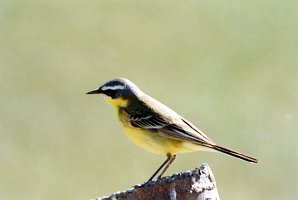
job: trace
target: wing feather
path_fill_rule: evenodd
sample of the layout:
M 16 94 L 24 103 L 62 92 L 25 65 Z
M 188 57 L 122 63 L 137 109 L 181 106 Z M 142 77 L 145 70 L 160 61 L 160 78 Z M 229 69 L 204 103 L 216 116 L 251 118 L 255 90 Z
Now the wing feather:
M 174 139 L 192 142 L 193 143 L 197 143 L 203 145 L 209 145 L 213 143 L 205 134 L 201 135 L 198 129 L 194 129 L 190 124 L 185 122 L 185 120 L 181 118 L 180 120 L 181 124 L 181 126 L 180 126 L 173 122 L 169 121 L 168 121 L 157 114 L 148 112 L 146 114 L 129 114 L 130 122 L 132 126 L 139 128 L 145 129 L 154 133 L 162 135 L 162 136 Z M 190 129 L 196 132 L 195 134 L 192 134 L 188 132 L 185 128 Z

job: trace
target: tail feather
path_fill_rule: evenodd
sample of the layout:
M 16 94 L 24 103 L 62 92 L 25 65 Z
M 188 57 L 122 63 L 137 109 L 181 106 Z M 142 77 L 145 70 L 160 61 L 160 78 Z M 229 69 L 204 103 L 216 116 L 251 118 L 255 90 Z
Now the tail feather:
M 257 159 L 246 155 L 240 153 L 226 148 L 221 146 L 216 145 L 212 145 L 212 148 L 223 153 L 236 157 L 249 162 L 257 163 L 258 161 Z

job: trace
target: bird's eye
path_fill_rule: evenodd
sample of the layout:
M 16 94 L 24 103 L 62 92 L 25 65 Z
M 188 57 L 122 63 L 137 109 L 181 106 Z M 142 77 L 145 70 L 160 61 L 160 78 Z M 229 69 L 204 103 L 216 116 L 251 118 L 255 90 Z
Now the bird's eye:
M 108 96 L 113 97 L 113 96 L 115 92 L 114 90 L 109 90 L 111 89 L 107 90 L 106 89 L 105 94 Z

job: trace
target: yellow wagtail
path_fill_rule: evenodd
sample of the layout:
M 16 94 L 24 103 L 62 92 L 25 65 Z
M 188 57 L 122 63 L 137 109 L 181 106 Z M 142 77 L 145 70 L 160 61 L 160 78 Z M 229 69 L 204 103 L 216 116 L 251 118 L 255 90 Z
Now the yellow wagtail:
M 181 153 L 192 152 L 201 150 L 206 151 L 219 151 L 244 160 L 250 162 L 258 163 L 257 159 L 245 155 L 218 145 L 208 138 L 202 131 L 197 128 L 190 122 L 165 105 L 156 100 L 143 92 L 132 82 L 124 78 L 117 78 L 107 82 L 96 90 L 88 92 L 87 94 L 104 94 L 107 102 L 112 105 L 118 115 L 118 119 L 122 122 L 124 132 L 130 140 L 147 150 L 153 153 L 165 155 L 168 157 L 151 177 L 148 181 L 152 180 L 161 170 L 161 172 L 158 177 L 159 179 L 174 160 L 177 153 Z

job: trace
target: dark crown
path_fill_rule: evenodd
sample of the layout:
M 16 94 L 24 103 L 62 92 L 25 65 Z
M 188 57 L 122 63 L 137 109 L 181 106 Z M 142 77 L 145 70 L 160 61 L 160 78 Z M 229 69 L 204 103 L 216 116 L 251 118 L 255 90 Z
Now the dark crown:
M 114 99 L 119 98 L 119 97 L 126 98 L 132 95 L 134 95 L 139 91 L 140 91 L 138 87 L 133 83 L 127 79 L 123 78 L 117 78 L 109 81 L 102 85 L 98 90 L 102 93 Z

